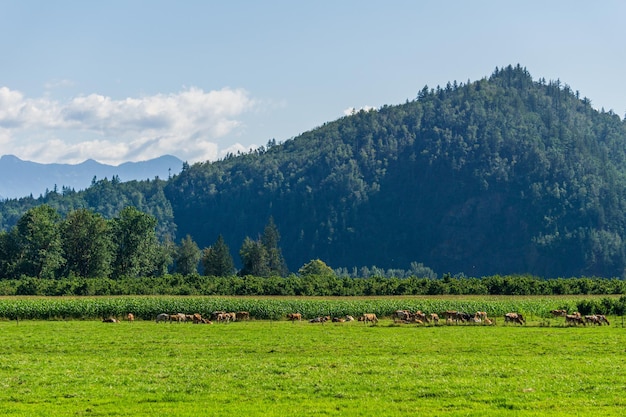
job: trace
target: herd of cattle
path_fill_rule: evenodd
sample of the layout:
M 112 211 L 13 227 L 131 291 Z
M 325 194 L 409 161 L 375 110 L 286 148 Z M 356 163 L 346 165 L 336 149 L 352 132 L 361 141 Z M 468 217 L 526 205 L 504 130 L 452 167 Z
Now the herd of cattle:
M 473 315 L 465 312 L 449 310 L 439 314 L 435 313 L 425 313 L 421 311 L 397 310 L 393 316 L 394 323 L 426 325 L 427 324 L 438 325 L 442 321 L 449 325 L 465 323 L 489 325 L 495 325 L 495 320 L 487 316 L 485 311 L 477 311 Z M 231 312 L 221 311 L 213 311 L 209 318 L 203 317 L 198 313 L 192 314 L 177 313 L 173 314 L 161 313 L 156 318 L 156 323 L 165 322 L 173 323 L 190 322 L 196 324 L 202 324 L 225 323 L 250 319 L 250 313 L 246 311 Z M 577 312 L 570 314 L 565 310 L 553 310 L 549 313 L 554 317 L 564 317 L 566 325 L 570 326 L 585 325 L 589 324 L 596 325 L 611 325 L 605 315 L 596 314 L 583 316 Z M 324 323 L 328 321 L 338 323 L 349 322 L 357 320 L 366 323 L 376 324 L 379 320 L 375 313 L 364 313 L 356 319 L 349 314 L 342 317 L 320 316 L 307 320 L 311 323 Z M 511 312 L 504 315 L 504 324 L 510 323 L 524 325 L 526 321 L 521 313 Z M 303 320 L 302 313 L 288 313 L 285 318 L 293 322 Z M 112 323 L 121 322 L 116 317 L 103 318 L 103 322 Z M 126 318 L 130 323 L 135 319 L 133 313 L 128 313 Z

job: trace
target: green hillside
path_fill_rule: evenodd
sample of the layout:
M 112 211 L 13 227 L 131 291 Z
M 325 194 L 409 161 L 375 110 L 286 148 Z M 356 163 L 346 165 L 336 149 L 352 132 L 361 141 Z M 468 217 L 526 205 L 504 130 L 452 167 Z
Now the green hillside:
M 488 79 L 433 88 L 424 87 L 413 101 L 347 116 L 279 144 L 272 142 L 252 153 L 229 156 L 217 162 L 186 165 L 181 173 L 167 181 L 96 184 L 82 193 L 51 193 L 39 199 L 10 200 L 0 205 L 0 219 L 5 230 L 30 206 L 47 202 L 62 213 L 73 207 L 90 207 L 111 217 L 121 205 L 132 204 L 156 216 L 160 223 L 159 235 L 192 236 L 201 248 L 213 244 L 221 233 L 236 258 L 245 236 L 256 238 L 272 216 L 281 234 L 280 245 L 290 271 L 318 257 L 334 268 L 373 265 L 384 268 L 407 268 L 415 260 L 439 272 L 461 272 L 471 276 L 498 274 L 529 273 L 545 277 L 590 275 L 623 277 L 625 268 L 626 125 L 615 113 L 595 110 L 590 101 L 559 81 L 533 80 L 527 70 L 519 66 L 496 69 Z

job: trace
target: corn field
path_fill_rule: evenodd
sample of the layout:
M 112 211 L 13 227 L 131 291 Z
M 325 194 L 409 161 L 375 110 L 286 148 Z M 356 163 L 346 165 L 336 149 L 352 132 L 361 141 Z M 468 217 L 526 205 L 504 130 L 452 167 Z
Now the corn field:
M 396 310 L 405 309 L 417 311 L 440 313 L 447 310 L 470 312 L 485 311 L 490 317 L 500 317 L 507 312 L 516 311 L 535 318 L 549 317 L 551 309 L 566 309 L 570 311 L 580 311 L 584 314 L 598 313 L 603 314 L 624 315 L 626 297 L 616 298 L 518 297 L 492 297 L 456 298 L 452 297 L 412 298 L 394 297 L 378 298 L 275 298 L 221 297 L 125 296 L 121 297 L 76 297 L 72 298 L 34 297 L 12 297 L 0 298 L 0 318 L 12 320 L 38 320 L 99 319 L 107 317 L 123 317 L 130 312 L 138 319 L 153 320 L 159 313 L 198 313 L 207 317 L 212 311 L 248 311 L 253 319 L 272 320 L 284 319 L 287 313 L 299 312 L 305 318 L 330 315 L 334 317 L 348 315 L 358 316 L 364 313 L 373 313 L 380 317 L 391 317 Z

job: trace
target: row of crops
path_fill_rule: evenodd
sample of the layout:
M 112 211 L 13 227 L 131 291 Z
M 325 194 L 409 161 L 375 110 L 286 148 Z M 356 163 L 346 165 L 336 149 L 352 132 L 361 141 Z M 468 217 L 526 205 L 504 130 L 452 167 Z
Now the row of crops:
M 391 297 L 385 298 L 273 298 L 221 297 L 178 297 L 174 296 L 138 297 L 81 297 L 73 298 L 29 297 L 10 297 L 0 299 L 0 317 L 13 320 L 33 319 L 54 320 L 81 319 L 97 319 L 111 316 L 122 317 L 131 312 L 139 319 L 152 320 L 160 313 L 199 313 L 205 316 L 216 310 L 237 311 L 248 311 L 253 319 L 276 320 L 284 319 L 287 313 L 298 312 L 307 318 L 325 315 L 336 316 L 350 315 L 357 316 L 366 312 L 376 314 L 380 317 L 392 316 L 394 311 L 401 309 L 418 310 L 438 313 L 448 310 L 454 310 L 470 312 L 485 311 L 492 317 L 501 316 L 507 312 L 516 311 L 533 317 L 549 317 L 551 309 L 565 309 L 569 311 L 579 311 L 583 314 L 623 315 L 626 310 L 626 296 L 597 298 L 531 297 L 491 297 L 457 298 L 452 297 L 416 298 Z

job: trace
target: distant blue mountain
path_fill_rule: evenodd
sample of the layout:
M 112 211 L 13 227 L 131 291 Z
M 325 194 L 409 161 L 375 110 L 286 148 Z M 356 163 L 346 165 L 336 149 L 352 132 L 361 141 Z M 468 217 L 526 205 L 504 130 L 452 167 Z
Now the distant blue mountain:
M 123 181 L 154 179 L 156 177 L 166 179 L 171 175 L 179 174 L 182 169 L 183 161 L 171 155 L 162 156 L 148 161 L 123 163 L 117 166 L 102 164 L 90 159 L 79 164 L 43 164 L 22 160 L 12 155 L 5 155 L 0 158 L 0 199 L 17 198 L 32 195 L 36 197 L 56 187 L 60 191 L 64 186 L 75 189 L 76 191 L 88 188 L 91 184 L 94 177 L 98 179 L 111 178 L 116 175 Z

